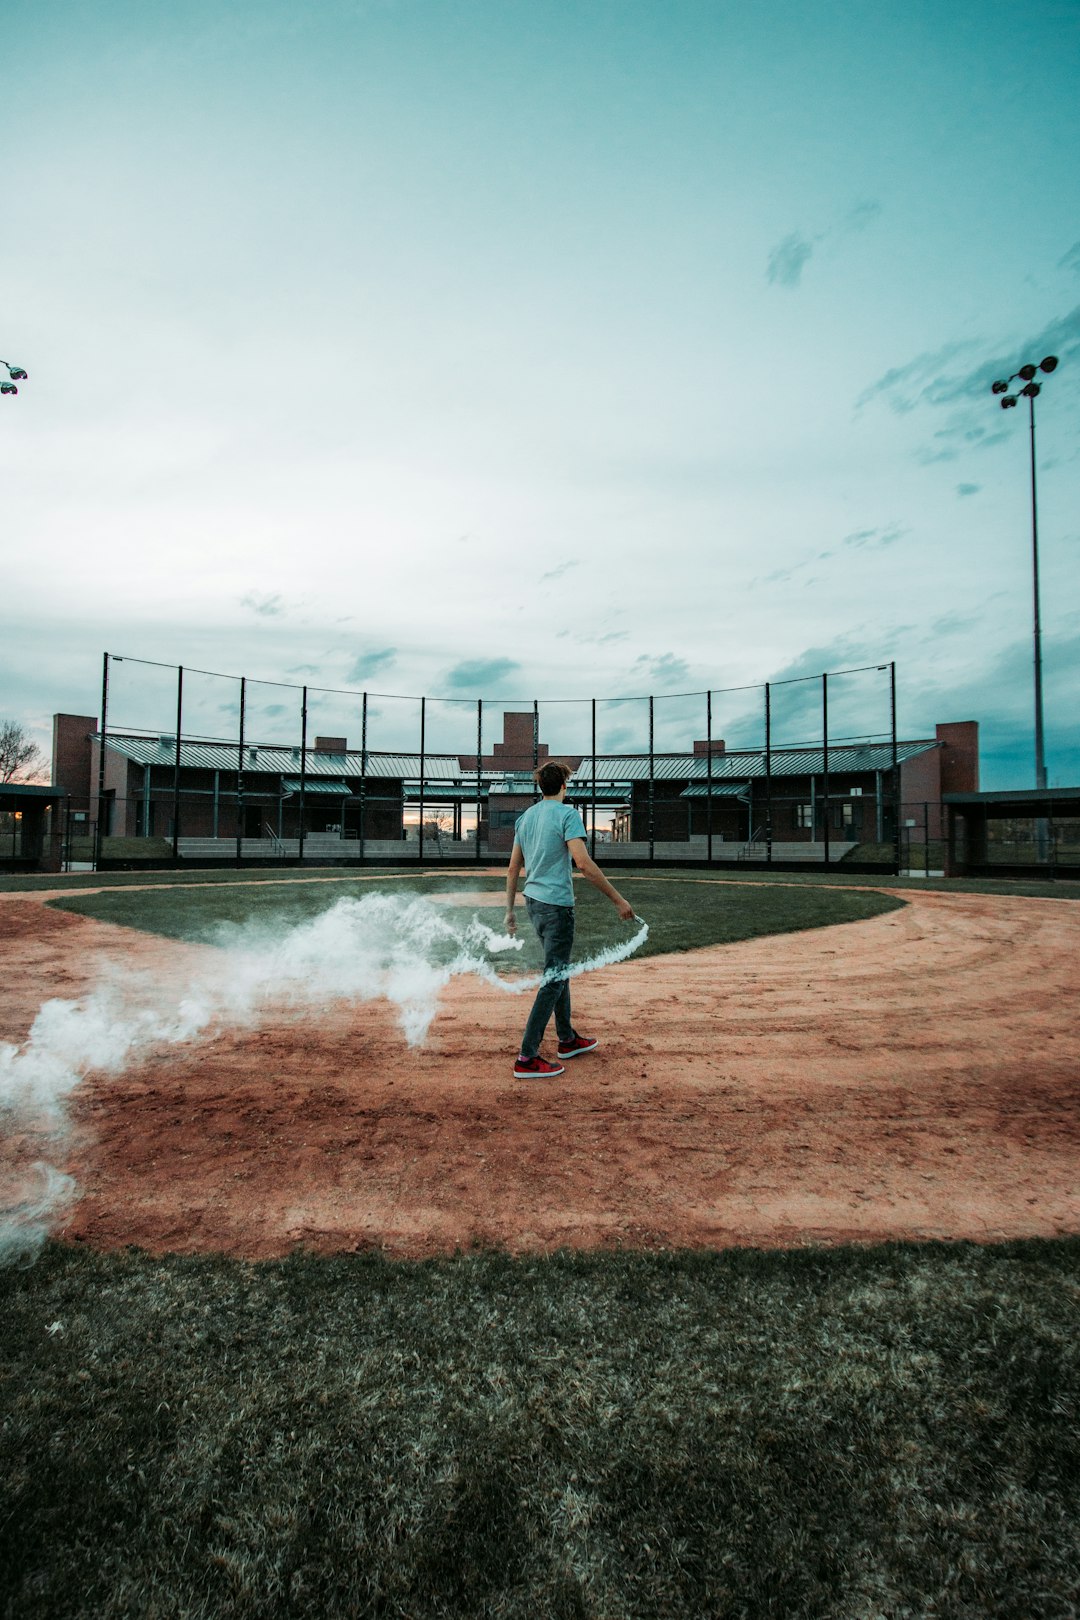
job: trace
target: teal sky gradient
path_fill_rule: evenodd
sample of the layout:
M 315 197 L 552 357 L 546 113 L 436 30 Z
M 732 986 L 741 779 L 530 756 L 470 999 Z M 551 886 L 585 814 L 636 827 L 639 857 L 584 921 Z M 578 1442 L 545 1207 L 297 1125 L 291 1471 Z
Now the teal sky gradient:
M 947 719 L 980 719 L 988 787 L 1032 780 L 1027 413 L 998 411 L 988 382 L 1052 348 L 1063 362 L 1038 404 L 1046 704 L 1050 782 L 1080 782 L 1080 6 L 1068 4 L 703 3 L 392 0 L 144 4 L 7 1 L 3 31 L 7 111 L 1 146 L 5 232 L 0 351 L 31 374 L 0 414 L 7 588 L 0 614 L 0 709 L 45 730 L 53 708 L 95 710 L 101 649 L 285 679 L 454 695 L 490 669 L 494 698 L 699 689 L 896 657 L 906 735 Z

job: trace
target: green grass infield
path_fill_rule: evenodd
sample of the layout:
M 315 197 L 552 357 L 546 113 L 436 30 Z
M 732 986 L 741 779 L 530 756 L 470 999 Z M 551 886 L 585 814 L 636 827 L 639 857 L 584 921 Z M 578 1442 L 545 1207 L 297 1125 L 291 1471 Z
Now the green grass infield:
M 255 923 L 282 929 L 315 916 L 343 898 L 362 898 L 376 892 L 426 896 L 435 894 L 502 893 L 503 883 L 497 878 L 457 878 L 435 875 L 370 879 L 166 887 L 142 890 L 124 887 L 93 894 L 66 897 L 50 903 L 77 914 L 185 940 L 214 941 L 217 925 Z M 897 908 L 904 900 L 882 892 L 827 887 L 674 882 L 651 876 L 624 875 L 614 878 L 651 929 L 641 955 L 681 951 L 760 936 L 860 920 Z M 632 933 L 635 925 L 619 923 L 611 903 L 590 885 L 578 879 L 575 955 L 578 960 Z M 524 951 L 494 960 L 512 972 L 535 968 L 542 958 L 520 898 L 517 911 Z M 470 907 L 467 897 L 459 908 L 448 908 L 446 915 L 465 922 L 474 911 L 490 926 L 502 930 L 503 907 Z
M 269 1620 L 283 1616 L 618 1620 L 782 1617 L 786 1620 L 1063 1620 L 1076 1614 L 1080 1565 L 1080 1339 L 1080 1238 L 999 1245 L 888 1245 L 871 1249 L 577 1254 L 521 1259 L 483 1252 L 423 1263 L 389 1263 L 375 1254 L 261 1263 L 47 1248 L 33 1267 L 0 1272 L 0 1398 L 5 1454 L 0 1480 L 0 1612 L 10 1620 Z

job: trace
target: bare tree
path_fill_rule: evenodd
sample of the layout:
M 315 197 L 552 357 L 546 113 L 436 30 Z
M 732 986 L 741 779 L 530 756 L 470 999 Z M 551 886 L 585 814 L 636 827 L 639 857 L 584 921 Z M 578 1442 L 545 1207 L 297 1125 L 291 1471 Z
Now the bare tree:
M 13 720 L 1 720 L 0 725 L 0 782 L 6 783 L 24 780 L 36 774 L 45 763 L 44 754 L 37 744 L 33 742 L 24 726 Z

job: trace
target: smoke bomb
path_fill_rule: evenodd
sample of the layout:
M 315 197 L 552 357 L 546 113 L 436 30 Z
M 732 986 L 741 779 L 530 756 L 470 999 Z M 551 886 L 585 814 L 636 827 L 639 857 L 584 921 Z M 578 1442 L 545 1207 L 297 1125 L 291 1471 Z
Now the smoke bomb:
M 536 990 L 545 976 L 503 977 L 491 960 L 523 950 L 522 939 L 492 929 L 475 916 L 463 925 L 426 899 L 374 892 L 359 899 L 342 898 L 310 920 L 281 927 L 268 922 L 218 926 L 214 933 L 215 960 L 196 967 L 185 984 L 166 988 L 149 975 L 105 978 L 86 998 L 44 1002 L 22 1047 L 0 1042 L 0 1124 L 4 1133 L 3 1170 L 9 1171 L 0 1214 L 0 1262 L 35 1253 L 47 1234 L 49 1220 L 75 1192 L 72 1180 L 42 1158 L 28 1169 L 23 1161 L 28 1139 L 55 1156 L 67 1133 L 66 1100 L 89 1072 L 118 1073 L 153 1049 L 207 1039 L 224 1030 L 255 1026 L 269 1008 L 303 1009 L 384 999 L 394 1007 L 408 1047 L 424 1044 L 442 992 L 453 978 L 472 974 L 503 993 L 518 995 Z M 573 977 L 624 961 L 645 942 L 649 929 L 641 921 L 634 936 L 568 968 L 564 976 Z

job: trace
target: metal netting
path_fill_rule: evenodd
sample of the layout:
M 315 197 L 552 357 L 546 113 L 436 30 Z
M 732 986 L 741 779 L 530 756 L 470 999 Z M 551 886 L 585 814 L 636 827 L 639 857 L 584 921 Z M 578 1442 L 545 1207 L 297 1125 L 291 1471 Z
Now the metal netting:
M 572 770 L 567 796 L 582 814 L 593 853 L 612 863 L 793 864 L 857 859 L 895 867 L 910 817 L 901 817 L 894 670 L 892 663 L 729 689 L 596 698 L 512 700 L 358 692 L 219 674 L 106 654 L 88 826 L 95 859 L 267 862 L 503 862 L 512 847 L 516 820 L 537 794 L 532 772 L 547 759 L 563 760 Z M 924 828 L 923 853 L 941 839 L 940 806 Z M 909 753 L 934 747 L 930 741 L 904 745 Z

